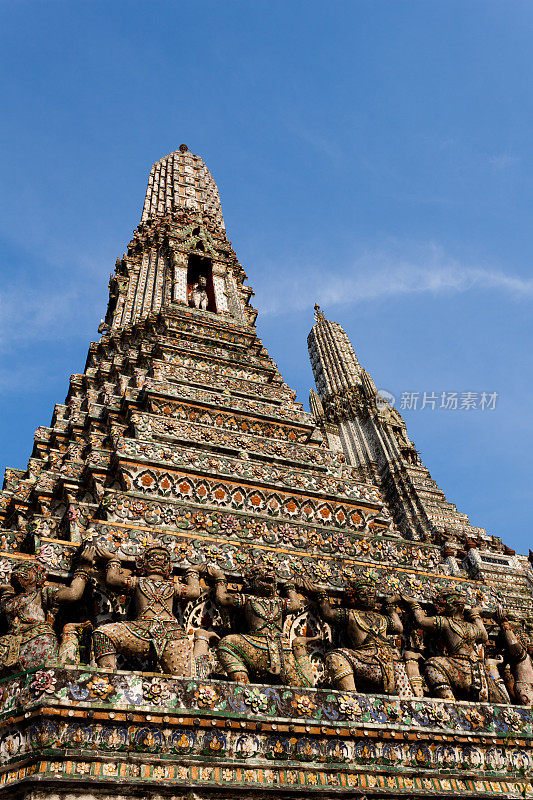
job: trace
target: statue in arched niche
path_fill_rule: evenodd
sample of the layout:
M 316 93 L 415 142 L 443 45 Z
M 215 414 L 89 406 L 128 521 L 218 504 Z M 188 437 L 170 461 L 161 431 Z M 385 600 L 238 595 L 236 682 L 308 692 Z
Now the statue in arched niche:
M 182 583 L 172 575 L 172 565 L 170 552 L 167 547 L 159 543 L 148 545 L 136 563 L 136 576 L 122 567 L 119 558 L 104 550 L 98 550 L 99 554 L 107 559 L 106 574 L 106 584 L 115 590 L 131 593 L 136 616 L 130 621 L 107 623 L 96 629 L 93 635 L 94 656 L 99 667 L 115 669 L 117 654 L 140 658 L 155 657 L 162 672 L 190 677 L 193 675 L 192 644 L 183 625 L 173 614 L 173 604 L 175 599 L 186 601 L 197 599 L 200 595 L 198 570 L 190 567 L 186 573 L 186 582 Z
M 207 310 L 208 305 L 207 282 L 205 275 L 199 275 L 197 282 L 192 285 L 191 292 L 191 298 L 193 306 L 198 309 Z
M 7 672 L 72 662 L 73 646 L 73 636 L 80 636 L 83 625 L 75 624 L 66 625 L 61 646 L 59 646 L 53 624 L 60 605 L 80 601 L 89 578 L 89 570 L 94 560 L 94 548 L 86 547 L 79 556 L 72 580 L 68 586 L 45 586 L 47 571 L 44 565 L 34 560 L 17 564 L 11 573 L 10 583 L 0 585 L 0 609 L 8 624 L 8 633 L 0 637 L 0 671 Z
M 246 632 L 230 634 L 220 640 L 217 650 L 217 656 L 231 680 L 241 683 L 249 683 L 250 675 L 262 677 L 271 676 L 281 683 L 300 687 L 313 686 L 313 674 L 306 647 L 306 637 L 299 637 L 291 644 L 283 634 L 283 622 L 285 615 L 302 609 L 302 602 L 292 581 L 284 584 L 285 598 L 279 597 L 276 576 L 273 570 L 261 563 L 247 570 L 246 579 L 246 589 L 243 593 L 229 592 L 224 572 L 211 565 L 207 571 L 216 581 L 216 602 L 224 608 L 233 608 L 241 611 Z
M 488 634 L 481 618 L 480 607 L 467 608 L 464 597 L 454 589 L 446 589 L 438 594 L 433 602 L 438 613 L 432 616 L 426 615 L 419 602 L 410 597 L 402 595 L 402 599 L 410 609 L 416 623 L 423 630 L 437 635 L 445 649 L 447 655 L 431 657 L 425 663 L 425 679 L 432 695 L 445 699 L 455 699 L 455 691 L 470 699 L 500 703 L 509 703 L 509 698 L 501 682 L 496 681 L 492 672 L 484 662 L 479 646 L 488 643 Z

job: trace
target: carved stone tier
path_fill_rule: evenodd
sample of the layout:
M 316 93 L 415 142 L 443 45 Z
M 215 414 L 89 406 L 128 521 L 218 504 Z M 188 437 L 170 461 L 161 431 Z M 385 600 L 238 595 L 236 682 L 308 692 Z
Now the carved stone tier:
M 212 796 L 211 791 L 260 795 L 329 797 L 334 796 L 386 798 L 465 797 L 517 798 L 529 796 L 533 721 L 531 709 L 424 699 L 402 700 L 390 696 L 347 694 L 336 691 L 179 679 L 152 673 L 114 672 L 84 668 L 33 671 L 4 682 L 0 709 L 0 735 L 5 763 L 0 779 L 0 796 L 10 798 L 33 791 L 64 798 L 90 784 L 92 793 L 118 793 L 122 799 L 154 792 L 176 798 L 192 790 L 199 798 Z

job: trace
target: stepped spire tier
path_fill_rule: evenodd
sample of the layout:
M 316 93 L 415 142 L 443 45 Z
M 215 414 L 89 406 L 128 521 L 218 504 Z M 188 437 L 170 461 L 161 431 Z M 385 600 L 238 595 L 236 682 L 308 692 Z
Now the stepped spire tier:
M 303 409 L 258 336 L 247 278 L 225 233 L 217 188 L 202 160 L 183 145 L 152 167 L 142 220 L 110 280 L 109 306 L 82 373 L 71 376 L 66 401 L 55 406 L 50 425 L 37 428 L 27 470 L 7 469 L 0 498 L 0 670 L 0 799 L 127 800 L 158 794 L 170 800 L 261 797 L 376 798 L 524 797 L 528 793 L 533 736 L 533 572 L 528 561 L 470 522 L 443 495 L 420 460 L 399 413 L 380 398 L 369 374 L 361 367 L 345 332 L 317 307 L 308 345 L 318 390 L 310 393 L 311 414 Z

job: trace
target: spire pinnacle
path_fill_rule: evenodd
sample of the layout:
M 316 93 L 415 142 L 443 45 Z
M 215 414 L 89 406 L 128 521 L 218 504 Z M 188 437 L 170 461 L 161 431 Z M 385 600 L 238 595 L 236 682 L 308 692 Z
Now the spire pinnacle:
M 314 306 L 315 314 L 315 319 L 317 322 L 322 321 L 326 321 L 324 314 L 321 310 L 319 305 L 316 302 Z
M 217 186 L 203 160 L 198 156 L 192 153 L 186 144 L 181 144 L 177 150 L 162 158 L 153 165 L 150 172 L 142 216 L 143 221 L 153 217 L 161 217 L 180 208 L 196 209 L 202 213 L 208 213 L 219 227 L 224 231 L 224 224 Z
M 318 304 L 315 304 L 315 322 L 307 338 L 311 363 L 319 395 L 322 399 L 333 394 L 343 394 L 346 390 L 361 385 L 361 369 L 352 346 L 345 331 L 340 324 L 326 319 Z

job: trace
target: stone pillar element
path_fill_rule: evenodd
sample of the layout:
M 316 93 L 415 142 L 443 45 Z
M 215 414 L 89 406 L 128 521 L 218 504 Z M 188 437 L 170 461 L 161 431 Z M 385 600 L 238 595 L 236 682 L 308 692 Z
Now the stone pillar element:
M 172 288 L 171 297 L 172 301 L 184 305 L 188 305 L 187 290 L 187 258 L 185 253 L 174 251 L 171 256 L 172 270 Z
M 225 280 L 229 313 L 237 319 L 244 322 L 243 305 L 236 283 L 235 278 L 231 271 L 228 269 Z
M 134 370 L 134 376 L 135 384 L 136 388 L 141 389 L 144 387 L 146 380 L 148 371 L 149 370 L 135 367 Z
M 212 273 L 216 307 L 218 313 L 228 314 L 229 311 L 227 298 L 225 276 L 226 270 L 225 265 L 214 263 Z
M 337 452 L 344 452 L 338 426 L 330 423 L 325 423 L 323 429 L 327 440 L 328 446 L 332 451 Z
M 116 275 L 115 277 L 117 285 L 117 294 L 116 303 L 113 314 L 112 320 L 107 320 L 113 329 L 120 327 L 123 323 L 123 319 L 125 308 L 126 299 L 129 280 L 129 275 Z
M 319 422 L 323 420 L 325 415 L 322 403 L 317 393 L 313 390 L 310 391 L 309 401 L 311 413 L 313 414 L 315 421 Z

